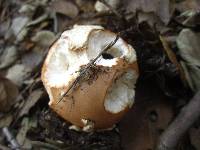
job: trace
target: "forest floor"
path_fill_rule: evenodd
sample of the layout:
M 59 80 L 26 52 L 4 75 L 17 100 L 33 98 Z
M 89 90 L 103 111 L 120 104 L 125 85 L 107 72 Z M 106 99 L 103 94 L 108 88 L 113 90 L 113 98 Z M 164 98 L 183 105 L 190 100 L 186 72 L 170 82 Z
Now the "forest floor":
M 122 150 L 152 150 L 156 149 L 162 135 L 173 121 L 180 113 L 183 107 L 187 105 L 200 88 L 200 2 L 197 0 L 150 0 L 126 0 L 118 1 L 100 0 L 104 5 L 104 9 L 94 0 L 0 0 L 0 130 L 0 149 L 5 150 L 13 149 L 20 150 L 38 149 L 45 150 Z M 69 129 L 70 124 L 65 121 L 48 107 L 49 98 L 40 78 L 42 65 L 49 48 L 56 39 L 58 39 L 62 32 L 71 28 L 76 24 L 84 24 L 100 25 L 116 33 L 120 32 L 121 37 L 134 47 L 136 51 L 140 75 L 136 87 L 136 93 L 134 105 L 121 121 L 117 124 L 115 128 L 109 131 L 93 132 L 88 133 L 84 132 L 79 132 Z M 191 125 L 186 126 L 176 144 L 176 150 L 200 150 L 200 114 L 199 114 L 191 121 Z M 189 108 L 193 108 L 191 118 L 198 111 L 193 107 Z M 174 142 L 178 136 L 175 132 L 175 136 L 171 136 Z M 182 116 L 180 124 L 184 122 L 184 116 Z

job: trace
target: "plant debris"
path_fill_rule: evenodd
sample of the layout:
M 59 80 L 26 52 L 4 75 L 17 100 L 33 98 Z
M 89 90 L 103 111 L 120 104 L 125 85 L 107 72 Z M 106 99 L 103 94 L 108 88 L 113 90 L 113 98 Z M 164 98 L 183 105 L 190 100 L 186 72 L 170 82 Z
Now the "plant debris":
M 34 91 L 32 91 L 32 92 L 24 105 L 20 111 L 18 115 L 18 118 L 17 119 L 27 114 L 28 114 L 29 111 L 36 103 L 41 97 L 43 95 L 43 91 L 38 89 Z
M 196 108 L 199 99 L 197 93 L 200 88 L 200 48 L 199 39 L 200 25 L 199 0 L 166 0 L 162 1 L 158 0 L 124 0 L 120 1 L 104 0 L 89 0 L 85 1 L 79 0 L 33 0 L 25 1 L 19 0 L 11 1 L 0 1 L 0 117 L 0 149 L 47 149 L 110 150 L 153 149 L 164 146 L 178 150 L 200 150 L 199 140 L 200 136 L 199 112 Z M 66 122 L 48 108 L 49 99 L 40 79 L 41 67 L 49 48 L 56 38 L 65 30 L 72 28 L 75 24 L 86 25 L 100 25 L 109 30 L 119 34 L 123 39 L 133 46 L 136 51 L 140 75 L 136 88 L 136 102 L 131 110 L 115 128 L 109 131 L 96 132 L 86 133 L 69 130 L 70 124 Z M 99 55 L 80 70 L 80 75 L 64 95 L 65 96 L 85 77 L 85 73 L 94 66 Z M 106 50 L 113 45 L 116 41 L 112 41 L 102 52 Z M 171 134 L 176 127 L 180 128 Z M 189 118 L 186 114 L 190 112 Z M 193 100 L 194 95 L 197 95 Z
M 14 103 L 15 103 L 15 99 L 19 92 L 18 93 L 18 89 L 17 87 L 14 83 L 7 79 L 0 76 L 0 112 L 8 112 L 11 108 Z

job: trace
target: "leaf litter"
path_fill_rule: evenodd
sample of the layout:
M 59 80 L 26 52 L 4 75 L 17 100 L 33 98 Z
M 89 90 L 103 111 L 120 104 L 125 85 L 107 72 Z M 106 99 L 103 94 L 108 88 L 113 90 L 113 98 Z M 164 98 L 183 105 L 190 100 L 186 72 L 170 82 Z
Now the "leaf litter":
M 177 1 L 169 0 L 163 1 L 155 0 L 151 1 L 125 0 L 121 1 L 116 5 L 109 0 L 100 1 L 105 6 L 109 4 L 105 11 L 98 11 L 96 5 L 100 2 L 89 0 L 85 1 L 77 0 L 57 0 L 53 1 L 49 0 L 35 0 L 25 1 L 18 0 L 14 1 L 0 1 L 0 8 L 0 50 L 0 129 L 6 129 L 19 144 L 22 149 L 104 149 L 120 149 L 131 150 L 155 149 L 158 140 L 162 133 L 173 120 L 181 109 L 199 89 L 200 73 L 199 51 L 200 47 L 199 42 L 199 2 L 196 0 L 189 0 Z M 85 133 L 73 131 L 67 128 L 71 125 L 64 121 L 48 108 L 48 99 L 47 94 L 42 85 L 40 79 L 41 66 L 44 60 L 45 55 L 53 42 L 65 30 L 70 28 L 75 24 L 96 24 L 101 25 L 108 29 L 115 32 L 122 32 L 121 36 L 130 44 L 134 47 L 137 53 L 140 72 L 140 78 L 137 84 L 136 95 L 136 101 L 132 109 L 113 130 L 109 131 L 99 132 Z M 197 139 L 199 138 L 199 126 L 197 123 L 180 142 L 183 148 L 186 143 L 190 150 L 193 146 L 197 150 L 199 149 L 199 143 Z M 4 132 L 0 132 L 0 149 L 10 149 L 12 146 L 12 142 L 5 138 Z

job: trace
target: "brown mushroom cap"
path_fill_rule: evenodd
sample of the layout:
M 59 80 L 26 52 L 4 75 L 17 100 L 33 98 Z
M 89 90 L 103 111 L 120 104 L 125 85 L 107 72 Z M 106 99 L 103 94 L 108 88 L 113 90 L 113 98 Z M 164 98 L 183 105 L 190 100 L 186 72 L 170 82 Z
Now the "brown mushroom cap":
M 64 92 L 68 90 L 69 87 L 74 81 L 78 75 L 77 71 L 88 63 L 91 59 L 95 58 L 102 49 L 105 46 L 115 39 L 116 35 L 109 31 L 105 30 L 99 26 L 75 26 L 72 30 L 66 31 L 62 34 L 61 38 L 51 47 L 42 69 L 42 80 L 50 98 L 49 106 L 64 119 L 80 127 L 84 127 L 83 119 L 94 121 L 94 129 L 103 129 L 111 127 L 121 119 L 121 118 L 128 110 L 132 106 L 134 99 L 134 87 L 139 73 L 134 49 L 120 38 L 112 48 L 106 52 L 114 58 L 108 59 L 104 59 L 103 56 L 97 60 L 96 65 L 88 79 L 81 81 L 77 87 L 70 92 L 61 102 L 57 103 Z M 119 92 L 122 88 L 125 87 L 121 93 Z

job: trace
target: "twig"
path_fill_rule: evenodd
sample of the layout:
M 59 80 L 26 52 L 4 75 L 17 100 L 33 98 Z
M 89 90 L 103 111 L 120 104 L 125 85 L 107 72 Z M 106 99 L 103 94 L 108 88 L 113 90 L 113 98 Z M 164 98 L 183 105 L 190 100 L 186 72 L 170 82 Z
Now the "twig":
M 183 107 L 180 113 L 177 117 L 170 125 L 162 135 L 161 134 L 160 140 L 157 146 L 157 150 L 175 150 L 178 142 L 179 142 L 180 139 L 186 132 L 197 120 L 200 116 L 200 92 L 199 90 L 196 94 L 185 107 Z
M 58 20 L 55 12 L 52 12 L 52 16 L 54 24 L 53 25 L 53 29 L 54 33 L 57 33 L 58 31 Z
M 127 20 L 120 14 L 120 13 L 109 4 L 104 0 L 99 0 L 100 2 L 107 6 L 110 10 L 112 12 L 118 17 L 121 19 Z
M 45 20 L 49 17 L 49 14 L 45 14 L 41 16 L 30 22 L 26 25 L 26 27 L 30 27 L 35 25 Z
M 11 144 L 12 148 L 12 149 L 16 150 L 20 150 L 20 146 L 14 137 L 9 130 L 8 127 L 4 127 L 3 129 L 2 127 L 2 131 L 6 138 L 9 143 Z
M 119 35 L 117 34 L 116 38 L 106 46 L 105 47 L 97 56 L 93 59 L 81 70 L 79 75 L 71 85 L 66 92 L 62 95 L 60 99 L 57 103 L 57 104 L 61 101 L 62 101 L 64 97 L 66 97 L 70 90 L 74 88 L 83 77 L 84 76 L 86 72 L 88 72 L 90 68 L 94 65 L 96 61 L 102 54 L 108 50 L 116 43 L 119 38 Z

